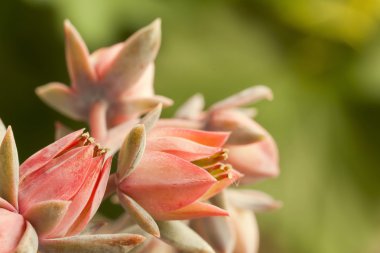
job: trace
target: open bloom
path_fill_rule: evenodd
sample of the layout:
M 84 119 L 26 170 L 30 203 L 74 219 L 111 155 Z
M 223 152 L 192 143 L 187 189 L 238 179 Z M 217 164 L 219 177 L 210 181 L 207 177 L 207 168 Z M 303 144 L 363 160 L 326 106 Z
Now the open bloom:
M 237 180 L 241 175 L 225 163 L 226 151 L 221 149 L 229 134 L 225 132 L 211 132 L 196 130 L 166 127 L 155 127 L 148 133 L 147 138 L 145 152 L 141 157 L 139 162 L 132 171 L 127 168 L 130 164 L 124 161 L 128 160 L 126 149 L 121 148 L 119 159 L 119 169 L 117 175 L 118 192 L 122 205 L 126 195 L 136 202 L 157 220 L 168 220 L 189 219 L 210 216 L 223 216 L 228 215 L 226 211 L 203 201 L 213 196 Z M 133 143 L 144 135 L 144 128 L 141 124 L 131 132 L 126 142 Z
M 278 152 L 276 144 L 274 140 L 268 132 L 256 122 L 240 111 L 236 109 L 227 109 L 210 113 L 207 124 L 207 129 L 212 130 L 231 129 L 234 136 L 226 145 L 230 152 L 228 161 L 237 169 L 245 175 L 243 182 L 249 182 L 265 178 L 273 177 L 277 176 L 279 172 L 278 157 Z
M 240 108 L 243 106 L 264 98 L 271 99 L 272 95 L 270 89 L 264 86 L 255 86 L 242 91 L 211 106 L 207 111 L 203 111 L 204 103 L 202 95 L 196 95 L 191 98 L 177 111 L 176 115 L 177 119 L 169 119 L 161 120 L 158 125 L 165 126 L 173 126 L 208 130 L 211 131 L 230 131 L 231 133 L 225 146 L 229 151 L 229 155 L 228 162 L 232 164 L 235 169 L 244 174 L 242 181 L 248 183 L 260 179 L 277 176 L 279 172 L 278 155 L 277 145 L 269 133 L 251 118 L 255 113 L 253 109 Z
M 170 105 L 172 101 L 164 97 L 154 95 L 153 85 L 154 71 L 154 61 L 159 49 L 161 37 L 160 22 L 158 18 L 148 26 L 138 31 L 125 41 L 107 48 L 101 48 L 90 55 L 82 38 L 69 21 L 65 21 L 66 53 L 66 59 L 71 81 L 71 87 L 55 82 L 36 88 L 37 95 L 46 103 L 58 111 L 76 120 L 81 120 L 89 122 L 94 136 L 99 139 L 98 133 L 115 126 L 123 122 L 137 117 L 151 109 L 159 103 Z
M 105 160 L 106 151 L 98 146 L 87 133 L 83 133 L 83 130 L 79 130 L 62 138 L 54 143 L 44 148 L 26 160 L 20 167 L 19 198 L 19 212 L 26 218 L 31 217 L 34 222 L 43 224 L 41 214 L 48 209 L 54 209 L 56 217 L 56 221 L 47 228 L 39 229 L 38 225 L 36 228 L 40 238 L 54 238 L 75 235 L 82 231 L 88 222 L 95 213 L 101 202 L 109 176 L 111 161 L 111 157 Z
M 19 252 L 37 252 L 38 247 L 44 252 L 82 252 L 80 247 L 87 246 L 91 251 L 91 244 L 99 246 L 109 245 L 111 241 L 116 239 L 103 236 L 74 236 L 82 231 L 98 208 L 103 197 L 108 179 L 110 170 L 111 158 L 105 159 L 106 151 L 98 147 L 87 134 L 82 134 L 82 130 L 73 133 L 44 148 L 26 160 L 19 168 L 16 146 L 11 128 L 5 129 L 0 120 L 0 248 L 0 252 L 4 253 Z M 128 244 L 124 241 L 132 239 L 119 236 L 118 241 L 126 244 L 120 247 L 122 248 Z M 134 243 L 138 245 L 144 238 L 140 236 L 134 236 Z

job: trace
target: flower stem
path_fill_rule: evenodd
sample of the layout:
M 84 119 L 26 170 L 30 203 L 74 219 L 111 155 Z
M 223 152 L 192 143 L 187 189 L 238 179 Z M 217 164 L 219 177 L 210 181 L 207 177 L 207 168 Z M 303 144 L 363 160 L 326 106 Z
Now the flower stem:
M 94 102 L 91 107 L 89 117 L 89 123 L 91 134 L 96 140 L 101 141 L 105 139 L 107 135 L 107 127 L 106 114 L 108 106 L 107 101 L 106 103 L 103 99 L 98 101 Z

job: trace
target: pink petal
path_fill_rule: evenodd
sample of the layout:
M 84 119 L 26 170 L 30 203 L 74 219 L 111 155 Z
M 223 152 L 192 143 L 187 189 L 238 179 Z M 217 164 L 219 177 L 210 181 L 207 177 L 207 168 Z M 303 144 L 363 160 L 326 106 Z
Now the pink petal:
M 63 84 L 55 82 L 49 83 L 45 85 L 37 87 L 35 91 L 39 98 L 54 109 L 63 114 L 75 120 L 86 120 L 86 113 L 82 104 L 80 102 L 79 104 L 80 98 L 76 95 L 75 91 Z
M 58 140 L 73 132 L 73 130 L 61 123 L 62 122 L 56 121 L 55 124 L 55 140 Z
M 223 190 L 232 184 L 237 182 L 239 179 L 243 177 L 243 175 L 237 171 L 232 169 L 232 170 L 229 171 L 230 175 L 230 177 L 227 177 L 221 180 L 220 180 L 216 183 L 207 191 L 205 195 L 202 196 L 202 200 L 205 200 L 210 198 L 221 192 Z
M 153 138 L 148 137 L 147 146 L 147 151 L 159 151 L 172 154 L 180 157 L 186 160 L 191 161 L 196 160 L 210 156 L 221 150 L 221 148 L 217 147 L 212 147 L 203 145 L 190 140 L 178 137 L 151 137 Z
M 194 120 L 198 119 L 200 115 L 201 115 L 205 105 L 205 103 L 203 95 L 198 93 L 189 98 L 176 112 L 175 114 L 175 118 L 187 119 Z
M 166 127 L 155 127 L 150 133 L 150 137 L 179 137 L 193 141 L 204 145 L 216 147 L 220 147 L 224 145 L 229 136 L 229 132 L 214 132 L 198 130 L 188 129 L 184 128 Z
M 47 170 L 43 173 L 33 179 L 33 184 L 28 183 L 28 177 L 20 184 L 20 193 L 19 198 L 20 210 L 23 214 L 29 207 L 35 203 L 46 200 L 71 200 L 75 196 L 85 180 L 90 170 L 91 159 L 93 154 L 93 146 L 85 146 L 80 148 L 80 152 L 77 152 L 72 156 L 59 163 L 52 167 L 47 164 L 46 166 Z
M 259 246 L 259 234 L 257 222 L 253 212 L 249 210 L 231 210 L 231 219 L 233 222 L 234 228 L 236 235 L 236 243 L 235 247 L 234 252 L 239 253 L 244 253 L 248 252 L 253 253 L 257 253 Z
M 76 141 L 81 134 L 83 133 L 83 129 L 72 133 L 58 140 L 46 147 L 37 152 L 26 160 L 20 167 L 20 176 L 21 180 L 27 176 L 45 165 L 52 159 L 59 154 L 76 144 Z
M 157 122 L 156 127 L 172 127 L 179 128 L 198 129 L 202 129 L 204 124 L 198 121 L 182 119 L 161 119 Z
M 105 162 L 103 166 L 102 170 L 98 178 L 96 187 L 94 189 L 93 196 L 92 194 L 91 211 L 90 218 L 92 218 L 95 214 L 101 203 L 103 199 L 107 185 L 110 174 L 111 167 L 112 161 L 112 157 L 109 157 Z
M 17 211 L 15 207 L 11 205 L 11 204 L 2 198 L 0 196 L 0 209 L 7 209 L 8 211 L 15 212 Z
M 155 66 L 153 62 L 149 64 L 144 72 L 137 82 L 132 86 L 128 88 L 130 89 L 125 89 L 122 94 L 119 95 L 122 97 L 127 98 L 133 96 L 143 97 L 147 97 L 154 96 L 154 91 L 153 84 L 154 82 Z
M 79 153 L 83 151 L 83 147 L 78 147 L 70 150 L 66 152 L 60 156 L 51 160 L 47 164 L 33 172 L 29 174 L 25 177 L 23 179 L 20 183 L 19 186 L 20 190 L 22 188 L 27 188 L 32 184 L 33 184 L 35 180 L 45 173 L 49 171 L 52 168 L 59 167 L 64 162 L 68 159 L 69 159 L 75 156 Z
M 229 146 L 229 155 L 228 162 L 232 164 L 233 167 L 245 175 L 242 182 L 248 182 L 269 177 L 275 177 L 279 174 L 278 153 L 277 147 L 272 137 L 268 135 L 264 140 L 253 144 L 237 146 Z
M 179 209 L 188 205 L 200 198 L 216 181 L 211 175 L 204 170 L 178 157 L 168 154 L 160 152 L 146 152 L 137 169 L 127 177 L 119 186 L 120 190 L 135 200 L 153 216 L 157 213 L 161 213 L 174 210 Z
M 245 114 L 238 110 L 222 110 L 210 113 L 207 123 L 206 128 L 213 131 L 226 131 L 231 132 L 227 144 L 236 145 L 245 145 L 253 143 L 262 140 L 267 133 L 262 127 L 257 124 L 250 118 Z
M 108 85 L 114 96 L 118 96 L 128 89 L 137 83 L 150 63 L 152 63 L 156 56 L 160 45 L 161 34 L 160 27 L 160 20 L 155 20 L 154 22 L 135 33 L 125 42 L 123 43 L 123 47 L 107 68 L 101 71 L 105 72 L 102 80 Z
M 264 99 L 272 100 L 273 97 L 272 92 L 267 86 L 261 85 L 257 85 L 259 86 L 254 86 L 246 89 L 212 105 L 209 110 L 211 111 L 229 109 L 247 105 L 258 101 Z
M 103 78 L 106 72 L 106 71 L 114 60 L 115 57 L 119 54 L 122 49 L 124 45 L 124 43 L 119 43 L 109 47 L 101 48 L 97 50 L 91 54 L 90 59 L 94 67 L 96 72 L 99 79 Z
M 245 189 L 241 189 L 235 190 L 229 189 L 226 193 L 227 198 L 229 203 L 237 209 L 250 210 L 255 213 L 260 212 L 266 212 L 275 210 L 282 207 L 282 203 L 274 199 L 269 195 L 263 192 L 253 190 Z
M 116 103 L 111 107 L 109 112 L 110 116 L 110 126 L 114 126 L 128 120 L 136 118 L 152 110 L 161 103 L 165 107 L 172 105 L 173 101 L 170 99 L 162 96 L 154 95 L 156 96 L 151 96 L 143 97 L 131 96 Z M 113 100 L 116 98 L 113 96 Z
M 110 172 L 112 160 L 112 157 L 109 157 L 104 164 L 101 172 L 98 178 L 90 199 L 80 215 L 75 222 L 71 227 L 65 236 L 70 236 L 75 235 L 81 232 L 86 226 L 91 219 L 95 214 L 99 207 L 103 198 L 106 188 Z
M 104 157 L 100 156 L 92 159 L 90 167 L 89 175 L 85 179 L 85 181 L 77 193 L 72 200 L 72 202 L 68 210 L 58 226 L 49 234 L 48 238 L 52 238 L 61 237 L 65 235 L 67 231 L 73 224 L 84 209 L 88 202 L 91 197 L 93 191 L 102 166 Z
M 154 217 L 158 220 L 183 220 L 199 218 L 205 217 L 216 216 L 229 216 L 228 212 L 220 208 L 210 204 L 199 202 L 195 202 L 191 204 L 180 209 L 169 212 L 165 212 L 159 213 Z
M 17 213 L 11 212 L 7 210 L 0 208 L 0 253 L 14 253 L 17 246 L 22 236 L 25 229 L 25 222 L 23 217 Z
M 82 89 L 92 84 L 96 79 L 95 72 L 90 62 L 88 50 L 83 40 L 78 32 L 68 20 L 65 20 L 64 25 L 65 33 L 66 57 L 67 65 L 70 76 L 71 81 L 74 88 Z

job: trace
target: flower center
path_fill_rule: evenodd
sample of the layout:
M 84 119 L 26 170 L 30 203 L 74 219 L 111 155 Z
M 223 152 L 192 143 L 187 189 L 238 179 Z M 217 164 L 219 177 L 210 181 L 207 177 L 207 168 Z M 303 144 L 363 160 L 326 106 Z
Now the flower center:
M 88 132 L 85 132 L 79 137 L 78 146 L 83 146 L 94 145 L 94 151 L 93 156 L 96 157 L 104 154 L 109 151 L 108 150 L 107 148 L 103 148 L 99 143 L 95 143 L 95 139 L 93 137 L 92 138 Z
M 233 176 L 231 170 L 233 169 L 231 165 L 223 163 L 228 159 L 228 150 L 226 149 L 222 149 L 222 150 L 208 157 L 192 161 L 192 163 L 198 166 L 203 168 L 208 172 L 216 179 L 219 181 L 225 179 L 225 178 L 232 179 Z

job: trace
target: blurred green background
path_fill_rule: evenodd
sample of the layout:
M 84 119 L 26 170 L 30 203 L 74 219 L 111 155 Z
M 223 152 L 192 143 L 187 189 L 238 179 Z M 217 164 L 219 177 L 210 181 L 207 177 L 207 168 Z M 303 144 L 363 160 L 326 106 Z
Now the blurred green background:
M 191 0 L 183 1 L 141 0 L 137 1 L 121 0 L 88 0 L 84 1 L 66 0 L 16 0 L 1 2 L 0 22 L 0 114 L 4 122 L 13 126 L 22 160 L 53 140 L 53 122 L 58 119 L 72 126 L 77 125 L 42 104 L 34 94 L 35 87 L 51 81 L 69 82 L 64 59 L 63 20 L 69 18 L 85 39 L 91 51 L 123 40 L 139 28 L 149 23 L 156 17 L 161 17 L 163 25 L 163 43 L 157 60 L 156 83 L 157 93 L 173 98 L 178 106 L 193 93 L 203 92 L 209 104 L 253 84 L 266 84 L 274 90 L 275 101 L 260 103 L 258 120 L 273 134 L 280 148 L 282 174 L 278 179 L 266 181 L 256 185 L 284 202 L 284 208 L 271 214 L 258 214 L 261 231 L 261 253 L 380 253 L 380 10 L 380 2 L 375 0 L 292 0 L 228 0 L 221 1 Z M 174 108 L 167 110 L 166 116 L 174 112 Z

